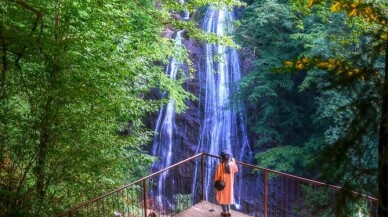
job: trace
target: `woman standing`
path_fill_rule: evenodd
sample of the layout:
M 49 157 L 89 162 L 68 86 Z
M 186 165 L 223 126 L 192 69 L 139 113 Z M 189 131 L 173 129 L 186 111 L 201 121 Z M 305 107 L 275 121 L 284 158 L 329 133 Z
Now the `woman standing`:
M 221 161 L 217 166 L 215 175 L 214 179 L 214 183 L 217 180 L 224 180 L 226 184 L 224 189 L 216 192 L 216 198 L 217 202 L 222 206 L 223 213 L 222 211 L 221 216 L 231 216 L 230 211 L 230 206 L 233 202 L 233 197 L 234 193 L 233 191 L 234 177 L 234 173 L 238 172 L 238 169 L 236 164 L 234 158 L 230 158 L 230 154 L 226 153 L 228 152 L 223 151 L 221 154 Z

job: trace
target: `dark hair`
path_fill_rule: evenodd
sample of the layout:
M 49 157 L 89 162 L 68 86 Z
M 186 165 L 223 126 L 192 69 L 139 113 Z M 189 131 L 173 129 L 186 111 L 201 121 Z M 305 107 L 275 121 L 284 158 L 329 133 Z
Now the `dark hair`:
M 225 151 L 224 150 L 221 154 L 221 163 L 225 164 L 224 165 L 224 172 L 228 174 L 232 173 L 231 172 L 231 171 L 230 167 L 228 163 L 230 158 L 230 154 L 229 154 Z

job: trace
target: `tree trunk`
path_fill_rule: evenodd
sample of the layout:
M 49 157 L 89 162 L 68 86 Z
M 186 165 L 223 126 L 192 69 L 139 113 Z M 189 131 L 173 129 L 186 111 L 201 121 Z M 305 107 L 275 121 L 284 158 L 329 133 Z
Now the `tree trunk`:
M 50 119 L 52 110 L 51 108 L 52 98 L 49 96 L 44 107 L 44 114 L 41 118 L 40 133 L 40 141 L 37 148 L 37 152 L 36 175 L 36 184 L 37 200 L 39 208 L 38 209 L 38 213 L 40 213 L 44 203 L 47 186 L 46 179 L 47 181 L 46 167 L 48 162 L 47 161 L 48 149 L 50 142 Z
M 46 179 L 45 172 L 46 161 L 48 142 L 48 136 L 47 132 L 43 132 L 41 138 L 41 142 L 39 143 L 38 152 L 38 156 L 36 170 L 36 175 L 37 179 L 36 184 L 38 200 L 41 202 L 44 200 L 45 190 L 45 177 Z
M 378 166 L 378 188 L 379 194 L 378 217 L 388 217 L 388 43 L 387 41 L 385 51 L 385 75 L 383 87 L 382 111 L 379 135 L 379 145 L 378 149 L 379 153 Z

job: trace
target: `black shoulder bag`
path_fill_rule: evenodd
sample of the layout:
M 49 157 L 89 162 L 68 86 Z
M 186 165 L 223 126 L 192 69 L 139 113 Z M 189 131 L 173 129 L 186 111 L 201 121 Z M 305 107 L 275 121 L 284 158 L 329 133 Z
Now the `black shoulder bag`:
M 226 184 L 226 183 L 224 179 L 224 172 L 223 163 L 222 165 L 222 178 L 220 180 L 216 180 L 214 183 L 214 187 L 217 191 L 221 191 L 225 188 Z

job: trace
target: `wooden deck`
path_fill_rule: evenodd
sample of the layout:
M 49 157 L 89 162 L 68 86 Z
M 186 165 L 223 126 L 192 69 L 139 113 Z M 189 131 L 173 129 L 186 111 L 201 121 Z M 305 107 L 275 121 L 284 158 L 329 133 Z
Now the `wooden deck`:
M 221 206 L 205 201 L 203 201 L 184 211 L 174 216 L 177 217 L 221 217 L 220 213 L 221 215 L 222 210 Z M 232 217 L 248 217 L 250 216 L 233 210 L 231 210 L 231 213 Z M 210 211 L 213 210 L 215 211 Z

